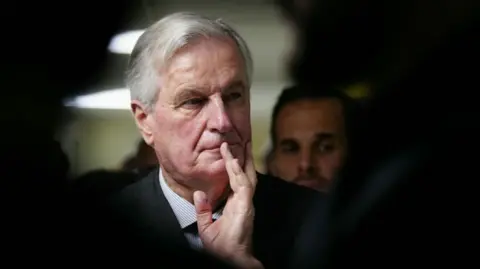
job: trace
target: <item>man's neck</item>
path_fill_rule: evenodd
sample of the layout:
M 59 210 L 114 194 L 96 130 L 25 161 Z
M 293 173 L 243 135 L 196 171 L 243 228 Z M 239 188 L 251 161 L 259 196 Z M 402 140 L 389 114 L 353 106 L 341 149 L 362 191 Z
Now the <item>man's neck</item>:
M 196 191 L 203 191 L 207 196 L 207 198 L 210 203 L 212 210 L 216 210 L 223 202 L 227 198 L 231 191 L 228 184 L 228 180 L 226 180 L 227 184 L 220 186 L 208 186 L 204 188 L 195 188 L 181 183 L 176 180 L 166 171 L 162 168 L 162 175 L 166 183 L 171 190 L 192 204 L 194 204 L 193 199 L 193 193 Z

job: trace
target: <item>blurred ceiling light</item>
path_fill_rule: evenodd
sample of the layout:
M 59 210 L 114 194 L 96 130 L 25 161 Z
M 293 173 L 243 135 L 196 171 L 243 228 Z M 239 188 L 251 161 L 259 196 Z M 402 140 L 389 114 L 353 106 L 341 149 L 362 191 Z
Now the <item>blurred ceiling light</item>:
M 142 34 L 143 34 L 144 30 L 132 30 L 115 35 L 110 41 L 108 48 L 109 51 L 113 53 L 122 54 L 130 54 L 132 51 L 137 41 Z
M 94 93 L 77 97 L 72 100 L 68 100 L 65 104 L 67 106 L 80 108 L 87 109 L 111 109 L 130 110 L 130 94 L 129 90 L 125 88 L 115 89 Z

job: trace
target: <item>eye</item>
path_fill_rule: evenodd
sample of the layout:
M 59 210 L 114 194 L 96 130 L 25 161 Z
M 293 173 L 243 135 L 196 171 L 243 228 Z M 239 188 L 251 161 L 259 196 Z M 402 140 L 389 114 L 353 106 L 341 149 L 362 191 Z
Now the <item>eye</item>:
M 182 103 L 182 106 L 197 106 L 202 105 L 205 101 L 204 99 L 200 98 L 193 98 L 191 99 L 190 99 Z
M 333 151 L 335 147 L 333 143 L 320 143 L 317 150 L 321 153 L 327 153 Z
M 282 143 L 281 148 L 280 146 L 281 152 L 291 154 L 298 152 L 300 148 L 298 144 L 297 143 L 289 142 L 284 142 L 286 143 Z
M 240 92 L 234 92 L 230 93 L 224 97 L 226 102 L 233 101 L 237 100 L 241 98 L 242 98 L 243 94 Z
M 235 93 L 231 93 L 230 96 L 231 99 L 234 100 L 242 97 L 242 94 L 239 92 L 233 92 Z

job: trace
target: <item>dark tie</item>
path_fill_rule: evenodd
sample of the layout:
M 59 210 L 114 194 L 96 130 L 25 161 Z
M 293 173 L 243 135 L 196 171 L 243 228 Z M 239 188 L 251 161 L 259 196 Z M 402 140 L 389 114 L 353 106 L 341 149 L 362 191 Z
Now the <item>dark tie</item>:
M 184 228 L 183 229 L 184 233 L 197 234 L 198 234 L 198 227 L 197 222 L 193 222 L 193 223 L 189 225 Z
M 193 223 L 189 225 L 184 228 L 183 229 L 184 233 L 194 234 L 198 234 L 198 227 L 197 222 L 193 222 Z M 214 218 L 213 217 L 213 222 L 214 222 L 218 219 Z

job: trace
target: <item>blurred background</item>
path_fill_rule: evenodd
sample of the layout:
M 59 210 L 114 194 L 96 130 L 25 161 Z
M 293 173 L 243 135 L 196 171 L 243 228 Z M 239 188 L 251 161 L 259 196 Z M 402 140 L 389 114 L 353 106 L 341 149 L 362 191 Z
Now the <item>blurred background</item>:
M 97 169 L 119 169 L 127 159 L 135 153 L 141 138 L 137 130 L 129 109 L 129 93 L 124 83 L 124 75 L 131 50 L 144 29 L 153 22 L 170 13 L 180 11 L 193 11 L 209 16 L 222 18 L 236 28 L 246 41 L 251 49 L 254 61 L 253 85 L 251 89 L 251 110 L 253 134 L 253 151 L 258 171 L 264 171 L 263 158 L 268 146 L 268 133 L 272 108 L 280 91 L 289 85 L 286 67 L 294 40 L 292 30 L 271 1 L 261 0 L 204 0 L 200 1 L 188 0 L 165 0 L 161 1 L 146 0 L 138 1 L 138 5 L 125 17 L 123 29 L 113 36 L 108 47 L 109 53 L 107 64 L 103 71 L 89 87 L 86 94 L 64 101 L 67 105 L 73 108 L 74 119 L 57 135 L 71 162 L 71 173 L 75 176 Z M 352 97 L 362 98 L 368 94 L 368 87 L 360 82 L 345 89 Z

